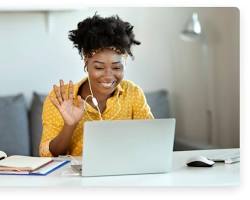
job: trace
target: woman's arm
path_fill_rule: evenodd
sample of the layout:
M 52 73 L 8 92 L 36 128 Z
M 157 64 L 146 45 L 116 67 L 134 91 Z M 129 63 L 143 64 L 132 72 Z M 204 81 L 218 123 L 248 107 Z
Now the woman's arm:
M 49 149 L 53 156 L 55 156 L 67 154 L 67 150 L 68 151 L 71 139 L 72 136 L 76 126 L 74 125 L 64 125 L 62 130 L 61 131 L 49 144 Z
M 73 89 L 73 84 L 74 83 L 70 82 L 66 90 L 63 81 L 60 81 L 60 87 L 54 86 L 54 89 L 50 95 L 46 99 L 44 104 L 43 117 L 43 131 L 42 138 L 40 146 L 40 156 L 56 156 L 67 153 L 70 145 L 72 136 L 75 128 L 80 120 L 82 119 L 84 111 L 83 101 L 79 95 L 76 100 L 73 95 L 74 94 Z

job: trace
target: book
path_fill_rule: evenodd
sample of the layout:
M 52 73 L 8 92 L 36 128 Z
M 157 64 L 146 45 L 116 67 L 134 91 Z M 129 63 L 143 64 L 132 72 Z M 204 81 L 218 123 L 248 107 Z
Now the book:
M 69 162 L 68 160 L 55 160 L 51 157 L 36 157 L 17 155 L 9 156 L 9 157 L 3 152 L 0 151 L 0 159 L 1 157 L 0 164 L 0 174 L 11 175 L 46 175 L 57 169 L 62 166 Z
M 71 162 L 68 160 L 52 160 L 52 161 L 45 165 L 41 167 L 36 170 L 32 171 L 14 171 L 9 170 L 11 171 L 4 170 L 6 171 L 0 171 L 0 175 L 30 175 L 45 176 L 51 173 L 59 168 L 63 166 L 69 162 Z

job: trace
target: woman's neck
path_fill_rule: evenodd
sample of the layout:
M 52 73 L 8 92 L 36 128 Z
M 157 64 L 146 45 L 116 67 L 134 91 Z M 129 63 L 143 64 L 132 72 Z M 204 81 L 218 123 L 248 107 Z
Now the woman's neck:
M 92 95 L 90 89 L 88 81 L 85 81 L 80 87 L 78 94 L 85 100 L 88 97 L 86 96 Z M 109 95 L 105 96 L 106 95 L 100 94 L 99 94 L 92 89 L 93 95 L 96 99 L 97 99 L 98 103 L 106 103 L 107 99 L 113 94 Z M 88 103 L 92 103 L 91 99 L 89 97 L 87 100 Z

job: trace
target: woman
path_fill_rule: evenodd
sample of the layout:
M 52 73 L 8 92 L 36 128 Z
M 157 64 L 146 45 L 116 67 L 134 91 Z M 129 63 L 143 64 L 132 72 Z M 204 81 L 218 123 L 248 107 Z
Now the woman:
M 128 55 L 133 56 L 131 49 L 131 45 L 138 45 L 141 43 L 134 39 L 133 27 L 127 22 L 122 21 L 118 16 L 103 18 L 95 14 L 92 18 L 88 18 L 79 23 L 77 29 L 69 32 L 69 38 L 77 49 L 84 60 L 84 70 L 88 73 L 88 77 L 73 85 L 72 81 L 65 85 L 61 79 L 59 88 L 56 84 L 44 102 L 42 118 L 43 130 L 40 146 L 40 156 L 55 156 L 67 154 L 77 156 L 82 155 L 83 133 L 84 122 L 94 120 L 110 120 L 133 119 L 152 119 L 153 116 L 147 103 L 142 89 L 131 81 L 123 80 L 124 73 L 125 61 Z

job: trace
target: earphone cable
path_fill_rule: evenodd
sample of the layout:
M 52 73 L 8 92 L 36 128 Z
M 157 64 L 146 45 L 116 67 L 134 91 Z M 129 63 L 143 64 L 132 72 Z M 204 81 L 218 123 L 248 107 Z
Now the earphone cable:
M 91 97 L 93 96 L 89 95 L 85 98 L 84 103 L 84 110 L 86 110 L 86 112 L 89 118 L 93 121 L 95 120 L 91 117 L 90 117 L 86 108 L 87 108 L 86 103 L 87 103 L 87 99 L 90 97 Z M 101 115 L 100 112 L 99 108 L 97 106 L 99 117 L 102 121 L 103 120 Z

